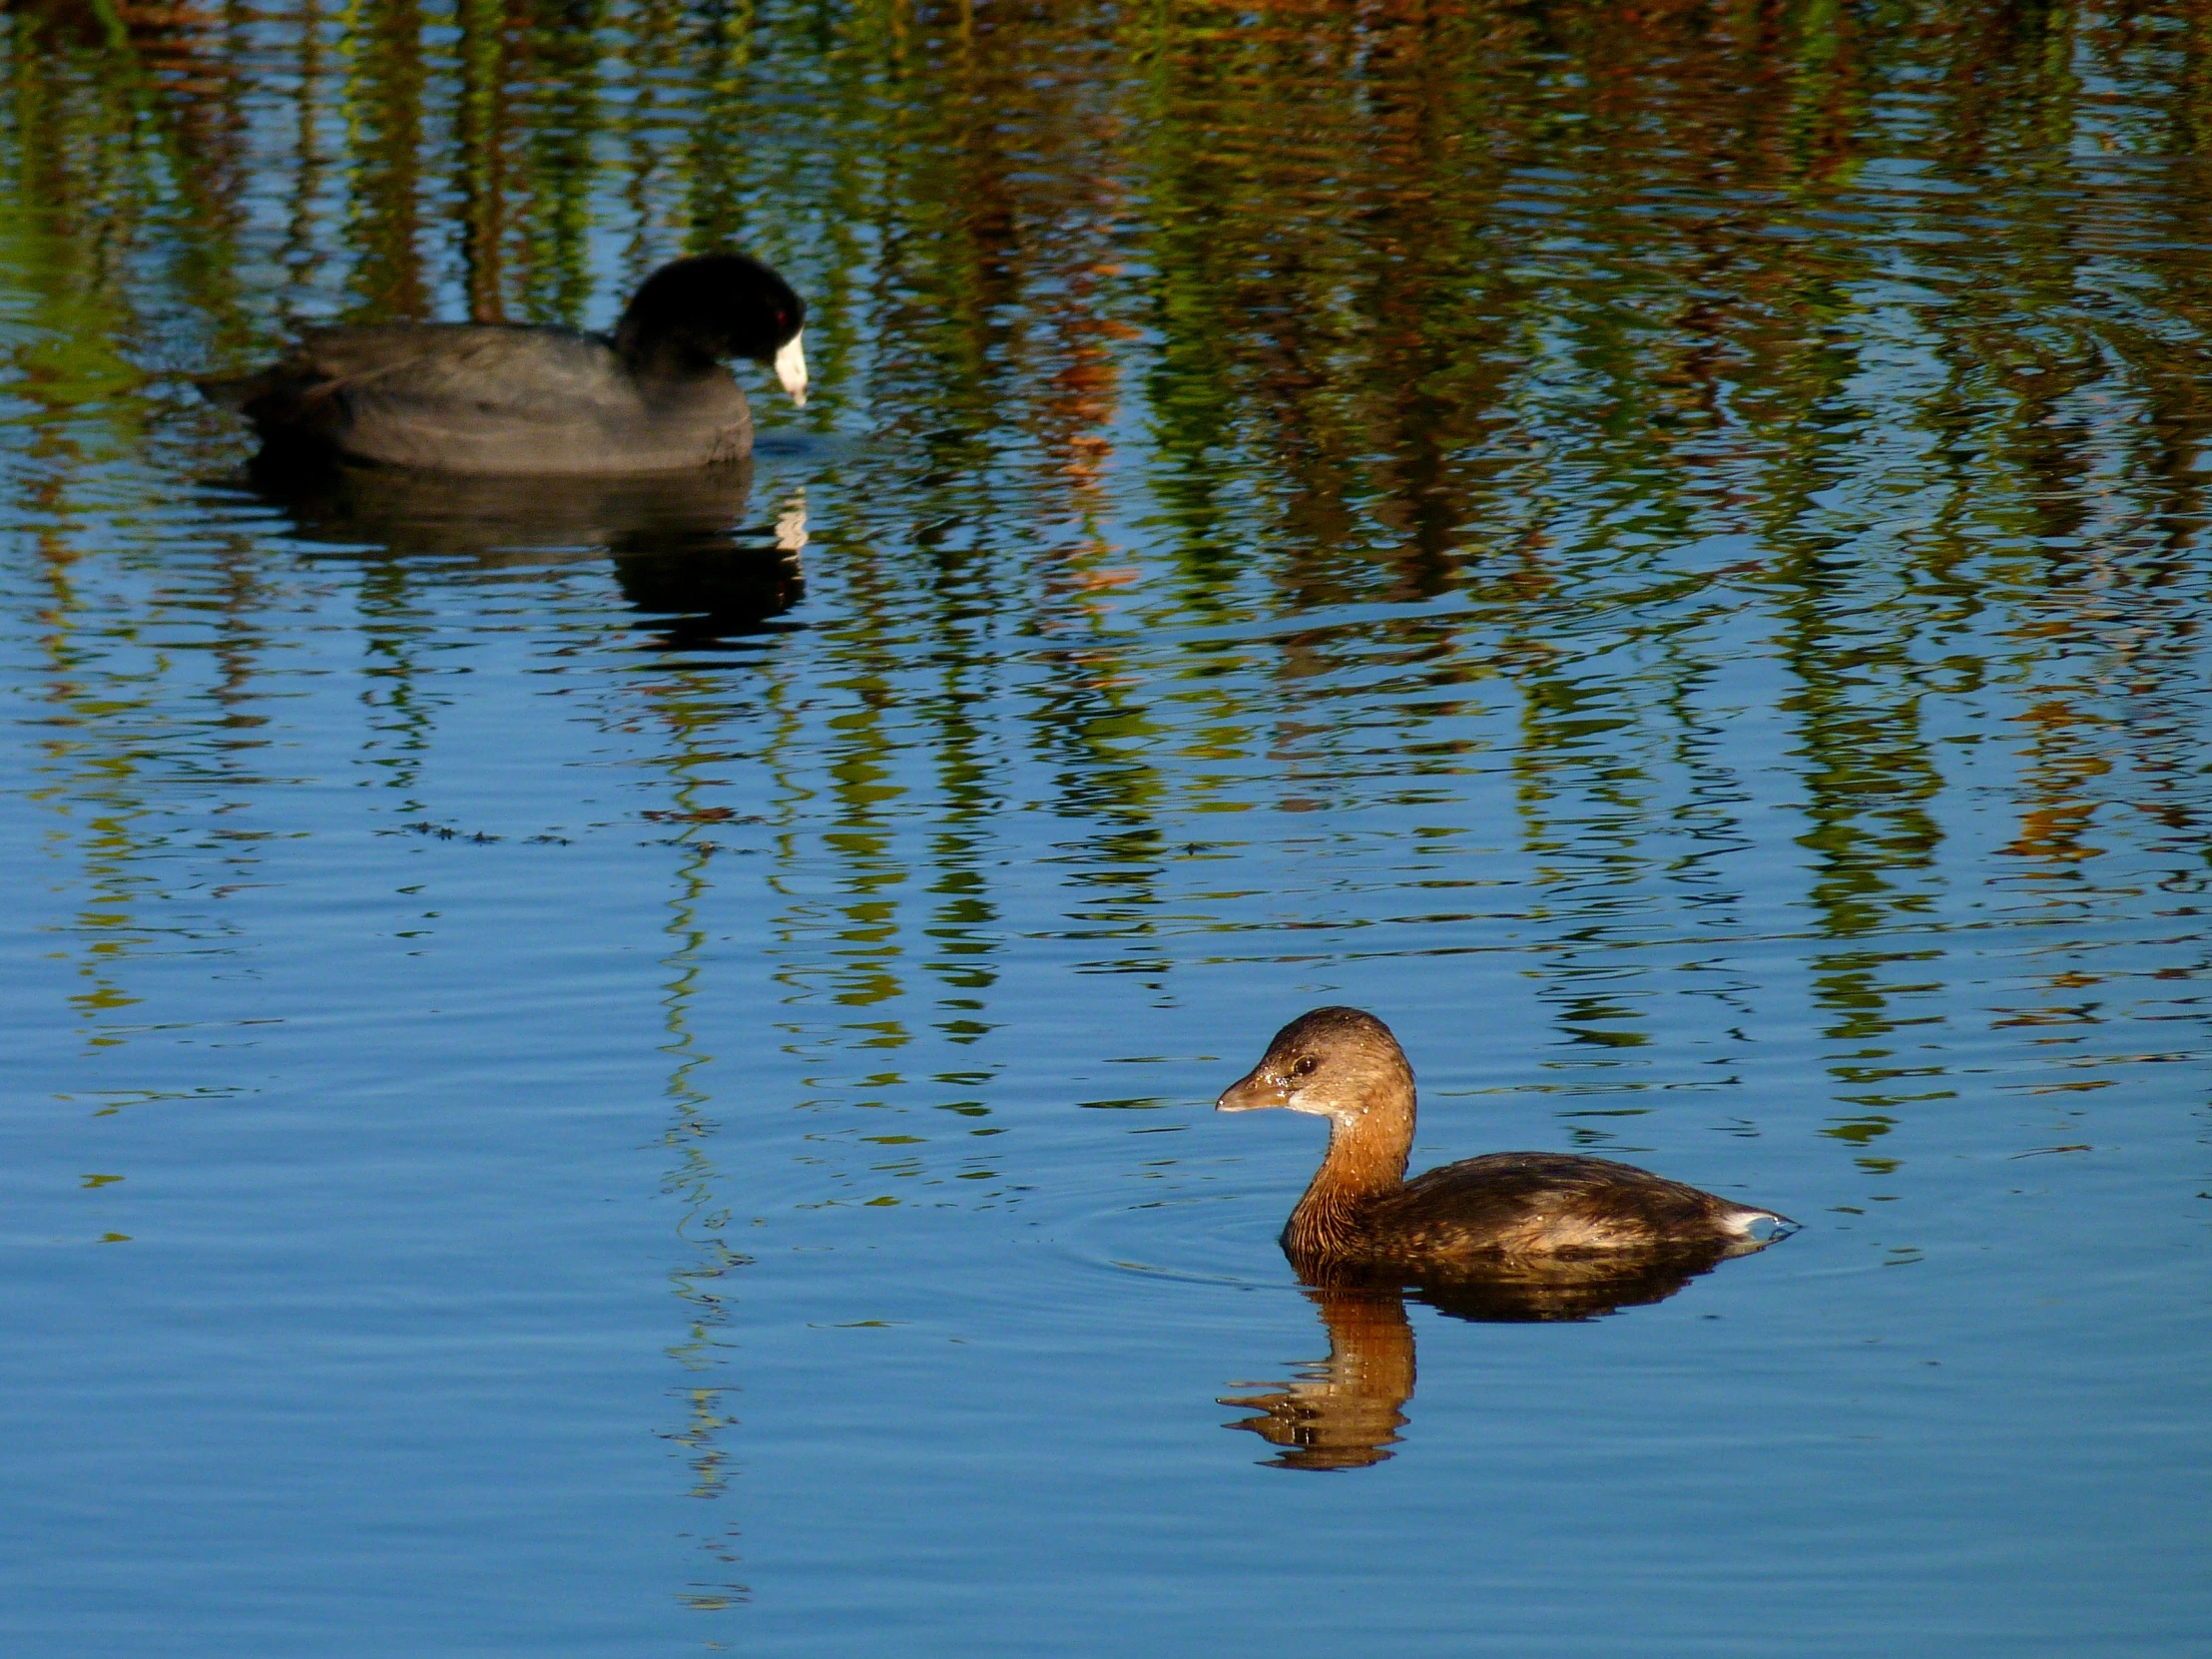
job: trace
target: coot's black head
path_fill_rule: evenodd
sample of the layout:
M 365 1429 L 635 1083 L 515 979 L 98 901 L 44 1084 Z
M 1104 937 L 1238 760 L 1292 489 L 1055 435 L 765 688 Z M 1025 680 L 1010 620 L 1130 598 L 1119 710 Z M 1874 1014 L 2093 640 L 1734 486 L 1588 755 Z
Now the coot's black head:
M 1414 1084 L 1412 1071 L 1392 1033 L 1379 1018 L 1355 1008 L 1331 1006 L 1311 1010 L 1278 1031 L 1258 1065 L 1218 1099 L 1217 1110 L 1242 1111 L 1278 1107 L 1300 1112 L 1334 1117 L 1361 1116 L 1376 1109 L 1411 1110 Z
M 804 405 L 807 379 L 801 336 L 806 314 L 805 302 L 778 274 L 765 265 L 739 253 L 718 253 L 678 259 L 650 276 L 625 310 L 615 334 L 618 349 L 637 367 L 681 370 L 735 357 L 771 363 L 794 401 Z

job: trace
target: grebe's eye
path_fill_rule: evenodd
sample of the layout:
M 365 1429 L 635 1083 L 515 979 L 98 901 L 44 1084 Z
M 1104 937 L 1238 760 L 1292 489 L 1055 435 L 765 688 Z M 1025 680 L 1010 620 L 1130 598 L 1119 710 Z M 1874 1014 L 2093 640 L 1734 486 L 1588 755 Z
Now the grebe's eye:
M 1292 1075 L 1301 1078 L 1311 1075 L 1318 1067 L 1318 1058 L 1312 1055 L 1304 1055 L 1291 1067 Z

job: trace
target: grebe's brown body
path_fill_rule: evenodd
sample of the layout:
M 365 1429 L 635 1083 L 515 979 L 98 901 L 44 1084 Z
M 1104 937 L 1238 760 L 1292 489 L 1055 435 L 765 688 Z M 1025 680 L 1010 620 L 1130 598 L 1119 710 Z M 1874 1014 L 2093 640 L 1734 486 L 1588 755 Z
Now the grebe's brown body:
M 1622 1163 L 1587 1156 L 1532 1152 L 1489 1154 L 1404 1179 L 1415 1123 L 1415 1085 L 1411 1068 L 1386 1025 L 1361 1010 L 1327 1006 L 1304 1014 L 1277 1034 L 1259 1065 L 1220 1097 L 1218 1110 L 1241 1111 L 1277 1107 L 1330 1118 L 1333 1130 L 1325 1160 L 1283 1230 L 1282 1245 L 1295 1268 L 1311 1282 L 1380 1277 L 1409 1281 L 1533 1261 L 1695 1255 L 1706 1261 L 1757 1250 L 1796 1225 L 1773 1210 L 1736 1203 Z

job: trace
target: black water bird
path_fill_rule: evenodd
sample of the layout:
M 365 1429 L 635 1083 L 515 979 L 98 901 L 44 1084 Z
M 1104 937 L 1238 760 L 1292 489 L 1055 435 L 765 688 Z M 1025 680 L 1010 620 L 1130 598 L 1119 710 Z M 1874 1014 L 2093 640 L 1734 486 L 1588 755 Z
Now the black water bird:
M 307 335 L 286 357 L 251 377 L 200 382 L 206 396 L 254 421 L 270 463 L 331 458 L 446 473 L 561 476 L 679 472 L 736 463 L 752 451 L 753 427 L 750 405 L 726 363 L 737 357 L 770 363 L 795 401 L 803 405 L 808 379 L 802 343 L 805 304 L 787 282 L 766 265 L 734 252 L 679 259 L 655 272 L 637 291 L 611 334 L 512 324 L 403 323 L 333 327 Z

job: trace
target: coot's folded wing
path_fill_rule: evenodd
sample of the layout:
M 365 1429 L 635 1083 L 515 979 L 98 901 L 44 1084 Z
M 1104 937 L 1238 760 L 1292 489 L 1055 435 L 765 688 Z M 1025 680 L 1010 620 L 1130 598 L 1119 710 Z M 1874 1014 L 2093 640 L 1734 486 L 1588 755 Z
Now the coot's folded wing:
M 210 398 L 248 414 L 267 436 L 333 436 L 366 423 L 415 422 L 424 427 L 570 425 L 602 403 L 618 385 L 619 362 L 604 338 L 566 330 L 495 325 L 420 324 L 333 328 L 310 335 L 272 368 L 243 380 L 203 382 Z

